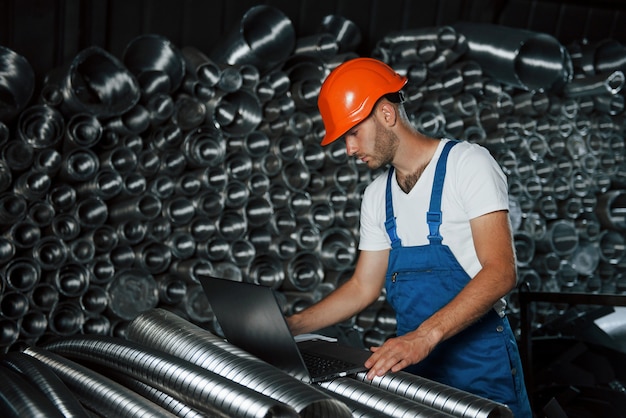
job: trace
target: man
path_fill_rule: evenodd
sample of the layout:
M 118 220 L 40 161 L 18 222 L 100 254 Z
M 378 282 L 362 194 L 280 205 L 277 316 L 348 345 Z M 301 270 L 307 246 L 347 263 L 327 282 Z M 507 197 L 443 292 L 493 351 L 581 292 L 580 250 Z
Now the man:
M 532 417 L 523 381 L 521 365 L 514 337 L 504 313 L 503 297 L 516 286 L 516 265 L 508 212 L 508 198 L 506 178 L 495 161 L 484 148 L 467 142 L 430 138 L 418 132 L 411 124 L 403 107 L 401 90 L 407 81 L 387 65 L 371 58 L 357 58 L 344 63 L 331 72 L 321 87 L 318 104 L 326 131 L 322 146 L 344 137 L 348 154 L 359 159 L 371 169 L 390 166 L 388 173 L 375 179 L 364 192 L 361 210 L 359 257 L 352 277 L 320 302 L 287 319 L 293 334 L 311 332 L 350 318 L 375 301 L 385 286 L 387 299 L 397 313 L 397 337 L 388 339 L 381 347 L 371 347 L 372 354 L 366 363 L 369 379 L 403 369 L 431 379 L 508 405 L 518 417 Z

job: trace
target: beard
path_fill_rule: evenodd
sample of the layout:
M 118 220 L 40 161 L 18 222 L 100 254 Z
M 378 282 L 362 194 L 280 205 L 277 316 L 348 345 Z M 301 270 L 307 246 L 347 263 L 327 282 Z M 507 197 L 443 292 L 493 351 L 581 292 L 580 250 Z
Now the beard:
M 376 122 L 376 141 L 374 147 L 374 155 L 372 155 L 368 165 L 370 169 L 376 170 L 386 165 L 391 164 L 395 156 L 395 154 L 399 145 L 399 140 L 396 134 L 392 131 L 383 127 L 380 123 Z

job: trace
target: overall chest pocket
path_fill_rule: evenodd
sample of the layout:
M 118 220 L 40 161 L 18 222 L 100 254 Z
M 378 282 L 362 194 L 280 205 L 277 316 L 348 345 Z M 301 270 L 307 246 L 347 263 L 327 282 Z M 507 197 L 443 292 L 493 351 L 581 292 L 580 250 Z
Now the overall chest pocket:
M 415 328 L 435 312 L 447 304 L 461 291 L 468 281 L 467 274 L 463 271 L 454 270 L 443 268 L 424 268 L 389 272 L 386 277 L 386 284 L 387 300 L 397 314 L 398 328 L 399 332 L 407 332 Z

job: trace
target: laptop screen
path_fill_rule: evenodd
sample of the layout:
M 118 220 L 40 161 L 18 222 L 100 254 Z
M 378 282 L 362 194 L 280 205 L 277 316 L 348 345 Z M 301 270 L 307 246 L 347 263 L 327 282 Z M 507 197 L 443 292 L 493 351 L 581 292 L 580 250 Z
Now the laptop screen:
M 301 356 L 294 339 L 288 327 L 273 289 L 260 285 L 217 278 L 201 277 L 200 280 L 215 316 L 226 338 L 229 342 L 301 380 L 308 381 L 308 373 L 305 368 Z

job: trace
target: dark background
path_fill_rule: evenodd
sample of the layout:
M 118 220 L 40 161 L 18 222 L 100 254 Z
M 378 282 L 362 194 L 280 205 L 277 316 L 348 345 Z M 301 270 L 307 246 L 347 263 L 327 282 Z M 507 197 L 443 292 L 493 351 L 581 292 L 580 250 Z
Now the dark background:
M 391 31 L 451 24 L 459 21 L 486 22 L 534 30 L 553 35 L 564 44 L 585 40 L 592 42 L 611 38 L 626 43 L 626 1 L 621 0 L 429 0 L 199 0 L 0 0 L 0 45 L 7 47 L 24 56 L 31 64 L 39 80 L 47 71 L 70 61 L 80 50 L 93 45 L 99 46 L 119 57 L 130 40 L 143 33 L 158 33 L 168 38 L 179 47 L 192 46 L 209 53 L 223 35 L 237 25 L 246 11 L 254 5 L 265 4 L 279 8 L 293 23 L 297 37 L 309 35 L 317 31 L 324 15 L 336 14 L 353 21 L 362 32 L 362 41 L 357 50 L 362 57 L 369 55 L 376 41 Z

